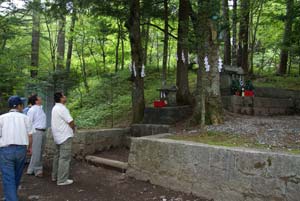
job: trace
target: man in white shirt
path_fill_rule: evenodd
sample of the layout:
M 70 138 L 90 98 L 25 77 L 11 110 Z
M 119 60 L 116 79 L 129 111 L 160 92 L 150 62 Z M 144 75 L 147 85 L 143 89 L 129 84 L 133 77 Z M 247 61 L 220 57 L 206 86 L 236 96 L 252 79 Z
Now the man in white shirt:
M 51 125 L 52 132 L 55 144 L 56 144 L 56 151 L 54 155 L 52 170 L 52 181 L 57 181 L 57 185 L 68 185 L 73 183 L 73 180 L 69 179 L 70 165 L 71 159 L 72 137 L 73 139 L 75 129 L 75 125 L 73 119 L 70 114 L 69 110 L 66 108 L 65 104 L 67 100 L 66 96 L 60 92 L 56 92 L 54 96 L 55 105 L 52 110 Z
M 10 201 L 18 201 L 18 197 L 17 192 L 25 165 L 27 147 L 30 151 L 32 142 L 32 126 L 30 121 L 28 117 L 22 113 L 23 107 L 23 102 L 19 96 L 11 96 L 8 101 L 9 106 L 11 110 L 9 112 L 0 116 L 0 167 L 2 175 L 2 180 L 5 200 Z
M 45 144 L 46 138 L 46 115 L 42 107 L 42 98 L 35 94 L 29 97 L 29 102 L 32 106 L 30 108 L 27 113 L 27 115 L 31 121 L 34 129 L 33 137 L 32 152 L 30 163 L 27 170 L 27 174 L 31 175 L 33 174 L 38 177 L 42 177 L 43 175 L 43 167 L 42 156 Z

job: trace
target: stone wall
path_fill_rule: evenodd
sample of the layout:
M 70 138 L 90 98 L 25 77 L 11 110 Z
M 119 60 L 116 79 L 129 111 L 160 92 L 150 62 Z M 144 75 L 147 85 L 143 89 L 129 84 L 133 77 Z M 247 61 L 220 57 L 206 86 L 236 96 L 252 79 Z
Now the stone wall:
M 290 98 L 279 98 L 253 97 L 231 96 L 226 96 L 222 97 L 222 99 L 223 104 L 224 108 L 232 112 L 237 113 L 249 115 L 288 115 L 298 113 L 300 108 L 297 109 L 300 105 L 297 106 L 296 102 L 294 102 L 294 100 Z
M 77 131 L 74 137 L 72 150 L 73 156 L 77 158 L 81 158 L 86 155 L 96 153 L 94 152 L 105 150 L 114 147 L 122 146 L 126 143 L 126 139 L 129 134 L 130 130 L 129 128 L 117 128 L 113 129 L 90 130 L 82 131 Z M 47 139 L 45 151 L 47 156 L 51 156 L 53 154 L 55 146 L 52 135 L 50 129 L 47 135 Z
M 197 143 L 164 139 L 160 139 L 153 137 L 133 138 L 129 158 L 129 167 L 127 171 L 128 175 L 137 179 L 143 180 L 175 190 L 186 192 L 218 201 L 298 201 L 300 196 L 300 156 L 281 153 L 267 152 L 262 151 L 238 148 L 232 148 L 213 146 Z

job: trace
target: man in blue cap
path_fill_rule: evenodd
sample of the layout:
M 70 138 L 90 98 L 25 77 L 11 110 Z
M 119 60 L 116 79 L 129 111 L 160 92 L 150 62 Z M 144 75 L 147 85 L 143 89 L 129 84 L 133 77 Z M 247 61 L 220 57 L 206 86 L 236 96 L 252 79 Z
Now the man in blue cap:
M 22 99 L 18 96 L 11 96 L 8 100 L 10 111 L 7 113 L 0 116 L 0 168 L 2 175 L 2 179 L 4 195 L 6 201 L 18 201 L 18 197 L 17 192 L 20 182 L 25 164 L 27 149 L 30 150 L 32 142 L 32 126 L 30 121 L 28 117 L 22 113 L 23 107 L 23 103 Z

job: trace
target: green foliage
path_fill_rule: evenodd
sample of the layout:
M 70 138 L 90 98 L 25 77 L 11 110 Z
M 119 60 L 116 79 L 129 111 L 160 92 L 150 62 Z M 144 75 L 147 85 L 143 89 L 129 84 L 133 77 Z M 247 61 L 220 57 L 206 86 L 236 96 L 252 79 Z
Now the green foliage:
M 254 85 L 258 87 L 269 87 L 278 88 L 295 90 L 299 90 L 300 88 L 300 81 L 299 77 L 284 77 L 271 75 L 268 75 L 261 77 L 254 80 Z
M 251 80 L 246 80 L 245 83 L 244 89 L 247 90 L 254 90 L 254 87 Z
M 231 93 L 234 94 L 237 92 L 241 92 L 241 88 L 239 80 L 232 80 L 231 87 L 230 86 L 231 90 Z

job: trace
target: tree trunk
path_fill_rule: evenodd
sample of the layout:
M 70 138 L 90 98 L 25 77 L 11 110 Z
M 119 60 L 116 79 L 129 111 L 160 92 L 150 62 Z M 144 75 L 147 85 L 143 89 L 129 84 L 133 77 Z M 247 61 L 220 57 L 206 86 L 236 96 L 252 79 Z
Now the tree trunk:
M 231 46 L 230 37 L 231 39 L 230 32 L 230 28 L 229 13 L 228 0 L 222 0 L 222 6 L 224 22 L 224 27 L 225 25 L 224 32 L 224 62 L 222 62 L 226 65 L 231 65 Z
M 146 21 L 146 29 L 143 25 L 143 28 L 145 28 L 143 35 L 144 41 L 144 45 L 142 46 L 144 46 L 143 51 L 144 55 L 143 53 L 143 62 L 146 67 L 147 61 L 148 46 L 149 42 L 149 36 L 150 24 L 149 26 L 151 18 L 149 16 Z
M 232 66 L 237 66 L 237 47 L 236 43 L 237 39 L 237 0 L 233 0 L 232 17 Z
M 119 58 L 119 48 L 121 33 L 121 27 L 120 29 L 121 24 L 118 19 L 117 24 L 118 24 L 118 28 L 117 41 L 116 48 L 115 52 L 116 50 L 115 57 L 115 72 L 118 72 Z
M 100 41 L 101 45 L 102 55 L 103 67 L 103 71 L 106 72 L 106 59 L 105 44 L 104 39 L 103 39 Z
M 121 58 L 121 69 L 124 70 L 125 59 L 124 44 L 124 40 L 122 36 L 121 38 L 121 49 L 122 53 Z
M 195 106 L 192 121 L 193 124 L 198 124 L 200 123 L 202 127 L 207 123 L 217 124 L 222 123 L 223 119 L 223 110 L 221 102 L 220 83 L 220 78 L 218 68 L 218 45 L 217 37 L 216 22 L 212 22 L 211 18 L 209 17 L 216 13 L 209 13 L 212 9 L 207 6 L 212 5 L 216 6 L 218 4 L 208 4 L 209 0 L 198 0 L 198 13 L 193 11 L 190 4 L 190 14 L 193 24 L 194 31 L 196 36 L 196 40 L 198 59 L 198 63 L 199 67 L 197 75 L 197 85 L 195 93 Z M 204 71 L 204 57 L 207 56 L 210 67 L 209 73 Z
M 188 41 L 189 19 L 189 0 L 180 0 L 179 3 L 179 9 L 178 30 L 177 55 L 177 67 L 176 84 L 178 89 L 177 90 L 176 99 L 177 97 L 177 103 L 180 105 L 188 105 L 192 104 L 191 95 L 189 91 L 188 74 Z
M 87 80 L 86 65 L 86 63 L 84 55 L 85 38 L 85 36 L 86 38 L 85 33 L 82 37 L 80 44 L 80 50 L 78 46 L 77 46 L 76 50 L 80 63 L 81 70 L 83 82 L 85 88 L 87 92 L 89 92 L 89 88 Z
M 157 32 L 156 37 L 156 53 L 157 67 L 157 71 L 159 72 L 160 68 L 159 64 L 160 66 L 160 56 L 159 51 L 160 53 L 159 48 L 159 36 Z
M 290 38 L 292 30 L 293 18 L 293 14 L 294 0 L 286 0 L 286 13 L 285 24 L 285 28 L 283 36 L 283 40 L 280 55 L 280 62 L 278 70 L 278 74 L 282 75 L 287 73 L 287 65 L 289 52 L 290 42 Z
M 250 0 L 241 0 L 241 11 L 240 24 L 239 39 L 238 62 L 238 66 L 241 66 L 246 74 L 249 70 L 248 57 L 248 38 L 249 30 L 248 32 L 249 26 L 249 20 Z
M 40 32 L 40 16 L 39 14 L 40 0 L 34 0 L 34 5 L 32 18 L 33 22 L 32 27 L 32 41 L 31 48 L 32 46 L 31 59 L 31 67 L 33 68 L 31 71 L 31 77 L 34 78 L 36 77 L 38 73 L 39 57 L 39 50 Z
M 168 0 L 164 0 L 164 39 L 163 56 L 162 74 L 162 86 L 164 87 L 166 84 L 167 74 L 167 70 L 168 52 L 169 35 L 168 30 Z
M 253 30 L 251 31 L 252 39 L 251 44 L 250 61 L 250 69 L 249 73 L 252 74 L 253 74 L 254 68 L 253 59 L 254 61 L 254 51 L 256 40 L 256 35 L 260 21 L 260 17 L 263 9 L 263 6 L 264 0 L 259 0 L 259 4 L 255 13 L 257 14 L 255 26 L 253 23 L 254 12 L 252 9 L 251 16 L 251 25 Z
M 66 70 L 67 74 L 69 74 L 71 66 L 72 53 L 73 47 L 74 31 L 76 19 L 76 13 L 74 8 L 73 7 L 72 19 L 71 17 L 70 33 L 70 37 L 68 41 L 68 46 L 66 62 Z
M 143 120 L 145 104 L 144 97 L 144 81 L 141 75 L 143 59 L 143 54 L 141 42 L 140 29 L 140 0 L 130 0 L 130 15 L 128 20 L 126 26 L 129 32 L 130 43 L 131 47 L 131 55 L 132 59 L 133 67 L 135 67 L 136 72 L 136 76 L 134 76 L 133 69 L 132 74 L 133 72 L 132 95 L 132 103 L 133 119 L 133 123 L 138 123 Z
M 59 20 L 59 27 L 57 41 L 57 57 L 56 70 L 58 70 L 60 71 L 64 69 L 64 63 L 65 45 L 65 32 L 66 18 L 63 14 Z

